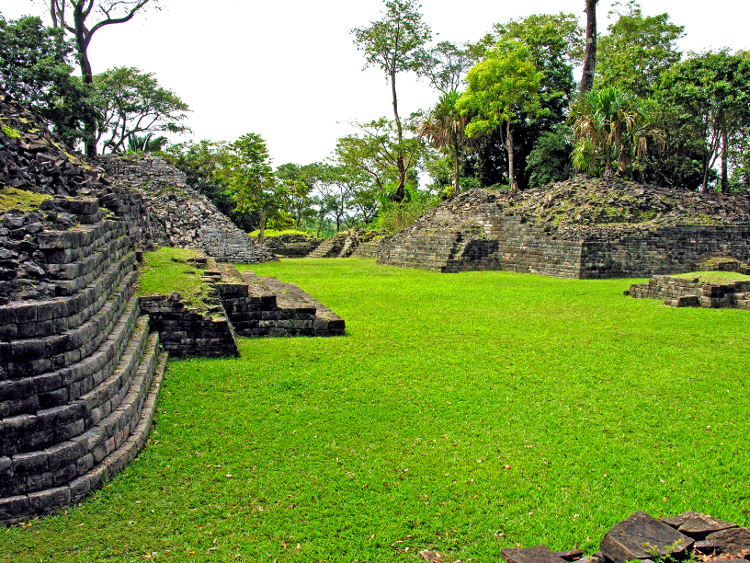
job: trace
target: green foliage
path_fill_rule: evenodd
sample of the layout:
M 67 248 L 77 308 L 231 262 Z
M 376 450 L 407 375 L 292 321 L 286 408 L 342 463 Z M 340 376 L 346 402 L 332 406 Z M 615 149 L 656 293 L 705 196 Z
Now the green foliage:
M 614 86 L 640 97 L 649 97 L 660 82 L 662 73 L 682 58 L 676 44 L 684 35 L 684 27 L 670 23 L 668 14 L 644 17 L 639 4 L 634 0 L 628 0 L 625 12 L 614 11 L 619 17 L 617 21 L 609 26 L 609 34 L 600 38 L 597 47 L 597 86 Z
M 167 132 L 181 134 L 191 131 L 183 122 L 187 117 L 186 113 L 190 108 L 175 93 L 160 86 L 152 73 L 144 73 L 135 68 L 119 67 L 94 76 L 94 86 L 96 91 L 99 116 L 97 123 L 97 142 L 103 142 L 105 150 L 112 152 L 121 152 L 126 150 L 129 138 L 145 133 Z
M 419 199 L 413 198 L 411 201 L 405 202 L 394 203 L 387 209 L 380 212 L 377 221 L 377 230 L 386 235 L 392 235 L 410 226 L 419 218 L 432 208 L 439 204 L 439 200 L 433 199 Z
M 712 271 L 700 271 L 696 272 L 691 272 L 672 276 L 685 279 L 694 279 L 698 278 L 701 283 L 722 284 L 731 283 L 735 281 L 750 281 L 750 276 L 734 272 Z
M 510 186 L 515 189 L 516 184 L 513 166 L 513 150 L 512 135 L 510 127 L 513 122 L 518 120 L 521 113 L 532 116 L 538 115 L 545 112 L 540 106 L 539 87 L 542 76 L 534 64 L 529 48 L 516 41 L 503 41 L 487 53 L 487 57 L 472 68 L 467 75 L 468 88 L 458 101 L 457 106 L 462 114 L 472 116 L 466 128 L 467 137 L 476 137 L 490 134 L 504 124 L 507 128 L 507 138 Z
M 439 43 L 434 47 L 423 51 L 421 55 L 421 64 L 418 71 L 420 75 L 427 77 L 433 87 L 445 95 L 459 90 L 465 75 L 475 62 L 468 46 L 459 46 L 450 42 L 444 41 Z
M 243 213 L 254 211 L 258 213 L 261 242 L 267 222 L 277 216 L 282 211 L 288 196 L 288 186 L 277 179 L 271 166 L 271 160 L 264 140 L 257 134 L 252 133 L 243 135 L 235 142 L 221 146 L 218 152 L 216 167 L 213 173 L 226 187 L 226 192 L 235 204 L 237 212 Z
M 17 130 L 7 124 L 0 118 L 0 130 L 4 135 L 10 139 L 17 139 L 22 137 L 21 133 Z
M 529 187 L 539 187 L 551 183 L 571 178 L 575 172 L 571 159 L 574 134 L 572 129 L 565 124 L 560 124 L 554 129 L 543 133 L 536 143 L 527 160 L 527 168 L 529 172 Z
M 663 137 L 660 131 L 654 127 L 654 118 L 655 110 L 652 104 L 616 87 L 606 87 L 582 94 L 575 107 L 576 117 L 574 129 L 576 140 L 573 155 L 573 162 L 577 169 L 594 176 L 611 177 L 619 173 L 627 174 L 631 168 L 633 161 L 642 157 L 647 151 L 649 138 L 661 142 Z
M 398 73 L 411 71 L 420 73 L 424 67 L 424 45 L 431 40 L 431 30 L 422 20 L 417 0 L 385 0 L 386 10 L 381 20 L 371 23 L 370 27 L 351 30 L 358 49 L 364 52 L 366 61 L 365 68 L 376 66 L 383 70 L 391 85 L 392 102 L 395 128 L 395 141 L 389 141 L 387 151 L 393 153 L 394 161 L 385 166 L 395 165 L 398 181 L 393 196 L 396 201 L 401 201 L 406 197 L 407 185 L 412 168 L 418 162 L 414 157 L 415 139 L 405 139 L 403 126 L 398 109 L 398 100 L 396 90 L 396 77 Z
M 503 547 L 545 544 L 557 552 L 576 546 L 593 553 L 607 530 L 637 509 L 659 517 L 696 509 L 742 526 L 750 524 L 746 500 L 750 439 L 745 422 L 746 368 L 750 354 L 746 311 L 671 308 L 658 301 L 622 297 L 631 280 L 567 280 L 502 272 L 469 272 L 451 275 L 375 265 L 372 260 L 302 260 L 248 266 L 257 274 L 295 283 L 346 319 L 346 337 L 240 339 L 241 359 L 171 361 L 161 390 L 155 423 L 144 451 L 109 484 L 66 512 L 0 533 L 0 559 L 17 563 L 106 561 L 217 562 L 389 561 L 415 563 L 424 549 L 440 552 L 446 561 L 500 562 Z
M 750 135 L 750 60 L 741 54 L 730 54 L 727 50 L 694 55 L 675 65 L 665 73 L 657 95 L 660 102 L 675 108 L 676 120 L 681 127 L 680 134 L 692 133 L 692 137 L 700 146 L 700 167 L 703 174 L 702 189 L 708 189 L 711 171 L 720 158 L 722 169 L 721 191 L 729 191 L 728 171 L 730 163 L 730 146 L 738 139 Z
M 543 74 L 538 91 L 541 112 L 526 114 L 520 111 L 516 122 L 511 124 L 515 160 L 514 167 L 516 182 L 521 189 L 528 187 L 531 173 L 527 165 L 527 159 L 543 134 L 554 129 L 565 120 L 575 91 L 575 82 L 572 71 L 574 65 L 580 63 L 583 51 L 582 32 L 576 15 L 562 13 L 534 15 L 496 25 L 493 33 L 469 49 L 480 61 L 497 41 L 516 41 L 527 47 L 537 70 Z M 478 179 L 482 186 L 510 183 L 505 173 L 509 170 L 506 134 L 499 128 L 480 141 L 468 157 L 462 175 Z
M 73 147 L 84 137 L 83 122 L 87 116 L 92 117 L 95 111 L 89 89 L 76 77 L 72 76 L 73 48 L 71 43 L 63 39 L 62 31 L 45 27 L 39 17 L 24 17 L 8 22 L 0 14 L 0 83 L 15 100 L 29 109 L 40 119 L 50 125 L 55 132 L 69 147 Z
M 420 125 L 419 131 L 421 135 L 427 138 L 433 148 L 446 150 L 453 162 L 453 178 L 454 188 L 451 195 L 457 195 L 460 191 L 460 165 L 465 151 L 469 144 L 466 129 L 469 119 L 466 114 L 462 115 L 457 105 L 461 95 L 456 89 L 442 94 L 438 102 Z
M 162 151 L 170 141 L 164 136 L 155 137 L 153 133 L 150 132 L 143 136 L 139 136 L 135 134 L 131 134 L 127 140 L 126 152 L 131 153 L 157 153 Z

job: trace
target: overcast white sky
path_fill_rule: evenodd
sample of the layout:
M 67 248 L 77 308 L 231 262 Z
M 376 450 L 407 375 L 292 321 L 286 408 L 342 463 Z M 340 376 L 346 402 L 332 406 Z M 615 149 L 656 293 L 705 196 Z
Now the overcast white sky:
M 160 84 L 176 92 L 192 109 L 188 122 L 194 133 L 187 138 L 231 141 L 251 131 L 266 139 L 275 165 L 291 162 L 303 164 L 324 159 L 332 153 L 337 138 L 351 131 L 343 122 L 358 119 L 363 121 L 391 114 L 390 90 L 379 69 L 362 70 L 364 59 L 352 42 L 350 30 L 380 18 L 383 0 L 277 0 L 265 1 L 227 0 L 163 0 L 165 10 L 141 14 L 129 23 L 104 28 L 95 35 L 89 51 L 94 73 L 116 66 L 132 66 L 155 74 Z M 422 12 L 436 39 L 457 42 L 478 40 L 496 23 L 535 13 L 573 12 L 585 23 L 584 0 L 422 0 Z M 667 12 L 674 23 L 685 26 L 687 36 L 681 43 L 682 49 L 699 51 L 714 48 L 750 49 L 750 2 L 746 0 L 642 0 L 641 5 L 646 16 Z M 427 85 L 403 74 L 397 80 L 401 115 L 430 106 L 438 98 Z M 43 0 L 2 0 L 0 11 L 9 20 L 25 14 L 46 15 Z M 612 0 L 600 0 L 598 11 L 600 33 L 606 30 Z

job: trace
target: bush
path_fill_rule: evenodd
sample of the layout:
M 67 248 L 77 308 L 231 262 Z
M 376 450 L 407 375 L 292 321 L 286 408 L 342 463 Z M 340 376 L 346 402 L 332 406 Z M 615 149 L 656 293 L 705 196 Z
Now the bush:
M 409 202 L 394 203 L 386 210 L 380 212 L 377 222 L 377 229 L 386 235 L 392 235 L 412 225 L 416 220 L 438 204 L 438 201 L 431 199 L 419 200 L 415 199 Z

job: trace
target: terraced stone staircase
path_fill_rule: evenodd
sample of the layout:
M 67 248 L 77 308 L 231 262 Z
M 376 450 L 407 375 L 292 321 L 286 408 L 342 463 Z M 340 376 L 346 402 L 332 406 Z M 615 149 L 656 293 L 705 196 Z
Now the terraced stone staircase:
M 216 285 L 221 302 L 232 325 L 239 336 L 330 336 L 343 335 L 345 331 L 345 321 L 335 313 L 293 284 L 286 284 L 272 277 L 260 278 L 250 271 L 239 273 L 233 264 L 220 263 L 216 266 L 220 273 L 220 281 Z
M 43 232 L 38 234 L 38 252 L 43 253 L 46 272 L 54 283 L 58 298 L 13 302 L 0 308 L 0 523 L 11 524 L 74 504 L 129 463 L 143 447 L 149 432 L 167 356 L 160 350 L 158 333 L 149 331 L 149 317 L 142 315 L 134 287 L 138 279 L 137 256 L 126 222 L 103 218 L 95 199 L 87 201 L 90 221 L 64 231 Z
M 338 233 L 327 240 L 322 242 L 316 249 L 307 256 L 309 258 L 343 258 L 350 257 L 359 245 L 361 241 L 361 233 L 355 229 Z

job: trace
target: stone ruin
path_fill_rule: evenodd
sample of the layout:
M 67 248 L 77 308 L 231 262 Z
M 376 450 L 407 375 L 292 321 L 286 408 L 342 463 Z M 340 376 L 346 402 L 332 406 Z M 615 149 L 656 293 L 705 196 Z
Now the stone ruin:
M 146 157 L 116 168 L 121 178 L 113 182 L 99 167 L 68 153 L 44 127 L 0 89 L 0 190 L 17 189 L 20 194 L 44 194 L 46 200 L 28 210 L 8 210 L 0 215 L 0 525 L 17 523 L 76 504 L 129 463 L 144 446 L 152 421 L 168 355 L 160 344 L 158 320 L 168 321 L 170 312 L 157 304 L 153 321 L 146 313 L 154 304 L 135 295 L 142 250 L 158 242 L 183 243 L 174 227 L 190 226 L 189 243 L 226 259 L 253 262 L 274 258 L 239 231 L 216 210 L 177 182 L 181 177 L 161 162 Z M 335 334 L 343 333 L 343 321 L 329 310 L 321 311 L 309 303 L 294 310 L 274 301 L 272 287 L 259 297 L 264 307 L 255 311 L 247 280 L 245 295 L 235 295 L 230 314 L 248 324 L 242 330 L 254 334 L 253 321 L 258 323 L 257 335 L 278 330 Z M 187 326 L 205 339 L 214 337 L 204 322 L 206 318 L 188 317 Z M 173 188 L 168 195 L 149 196 L 143 185 L 158 186 L 159 178 Z M 146 181 L 138 181 L 137 170 L 153 171 Z M 214 344 L 193 340 L 193 346 Z M 305 299 L 300 292 L 295 303 Z M 167 329 L 168 339 L 176 336 Z
M 707 256 L 727 256 L 746 262 L 750 260 L 750 202 L 746 197 L 686 192 L 616 180 L 604 180 L 579 177 L 572 180 L 514 194 L 503 190 L 473 189 L 431 210 L 407 229 L 382 241 L 377 250 L 377 262 L 381 264 L 455 272 L 467 270 L 504 270 L 569 278 L 646 277 L 652 275 L 690 272 Z
M 186 175 L 161 159 L 148 154 L 123 156 L 119 155 L 100 157 L 93 160 L 103 169 L 114 184 L 131 192 L 136 191 L 142 194 L 148 210 L 148 224 L 153 242 L 158 245 L 197 249 L 219 261 L 246 264 L 265 262 L 277 260 L 272 252 L 258 244 L 221 212 L 204 196 L 186 184 Z
M 689 511 L 676 516 L 657 519 L 639 510 L 625 520 L 617 524 L 606 533 L 600 543 L 600 550 L 589 557 L 577 549 L 553 553 L 546 545 L 523 548 L 502 548 L 501 557 L 505 563 L 623 563 L 634 562 L 653 563 L 657 561 L 747 561 L 750 557 L 750 530 L 696 511 Z M 422 560 L 433 563 L 447 563 L 453 560 L 434 551 L 425 550 L 420 553 Z

